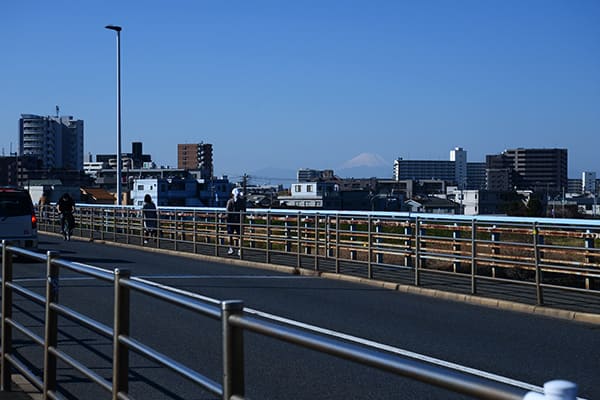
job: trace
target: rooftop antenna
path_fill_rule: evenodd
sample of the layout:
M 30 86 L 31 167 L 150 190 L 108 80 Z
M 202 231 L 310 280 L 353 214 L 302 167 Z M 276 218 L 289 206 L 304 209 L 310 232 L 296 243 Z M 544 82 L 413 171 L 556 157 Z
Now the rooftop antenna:
M 56 105 L 56 116 L 58 119 L 59 115 L 59 107 L 60 106 Z

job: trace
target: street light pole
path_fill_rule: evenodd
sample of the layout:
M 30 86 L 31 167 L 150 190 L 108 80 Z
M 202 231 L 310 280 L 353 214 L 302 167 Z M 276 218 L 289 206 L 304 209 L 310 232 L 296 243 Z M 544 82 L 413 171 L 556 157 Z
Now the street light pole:
M 116 165 L 117 197 L 117 205 L 121 206 L 122 202 L 121 175 L 121 100 L 121 92 L 120 61 L 120 33 L 122 29 L 120 26 L 108 25 L 104 28 L 117 32 L 117 155 Z

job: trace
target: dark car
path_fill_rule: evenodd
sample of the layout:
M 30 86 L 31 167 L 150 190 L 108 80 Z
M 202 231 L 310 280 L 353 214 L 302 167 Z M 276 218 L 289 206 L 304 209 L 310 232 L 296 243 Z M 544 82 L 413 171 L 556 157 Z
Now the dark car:
M 29 192 L 25 190 L 11 187 L 0 187 L 0 240 L 6 240 L 15 245 L 24 248 L 37 248 L 38 244 L 37 219 Z

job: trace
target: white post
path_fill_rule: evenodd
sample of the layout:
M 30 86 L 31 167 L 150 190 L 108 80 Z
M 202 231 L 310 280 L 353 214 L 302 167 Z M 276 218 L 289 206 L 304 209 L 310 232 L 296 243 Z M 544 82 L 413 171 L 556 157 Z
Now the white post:
M 530 392 L 522 399 L 525 400 L 576 400 L 577 396 L 577 384 L 564 380 L 554 380 L 544 383 L 544 393 Z

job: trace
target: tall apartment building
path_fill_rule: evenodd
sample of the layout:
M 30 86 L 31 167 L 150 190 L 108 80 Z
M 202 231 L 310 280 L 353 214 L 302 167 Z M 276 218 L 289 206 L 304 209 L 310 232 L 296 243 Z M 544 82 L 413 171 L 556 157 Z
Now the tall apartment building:
M 178 144 L 178 168 L 190 170 L 200 170 L 201 178 L 210 179 L 213 177 L 213 157 L 212 144 L 211 144 L 201 142 L 197 144 Z
M 30 114 L 22 114 L 19 123 L 19 155 L 24 156 L 34 156 L 41 160 L 41 169 L 60 169 L 83 170 L 83 143 L 84 125 L 83 120 L 76 120 L 71 116 L 41 116 Z
M 455 164 L 455 181 L 459 189 L 466 189 L 467 183 L 467 153 L 462 147 L 457 147 L 450 151 L 450 161 L 453 161 Z
M 486 190 L 486 162 L 467 162 L 467 183 L 466 188 L 469 190 Z
M 486 172 L 483 163 L 471 163 L 467 162 L 467 151 L 460 147 L 457 147 L 450 152 L 450 160 L 406 160 L 399 158 L 394 161 L 394 178 L 396 181 L 413 180 L 440 180 L 457 185 L 460 189 L 480 189 L 482 176 Z
M 396 181 L 405 180 L 419 180 L 438 179 L 446 181 L 455 182 L 456 172 L 455 163 L 454 161 L 432 160 L 406 160 L 399 158 L 394 161 L 394 177 Z
M 596 188 L 597 188 L 596 181 L 597 181 L 596 176 L 596 172 L 588 171 L 584 171 L 582 174 L 582 193 L 591 193 L 595 194 L 597 193 Z
M 566 190 L 568 185 L 567 169 L 568 163 L 567 149 L 531 149 L 520 148 L 505 150 L 502 154 L 486 156 L 487 190 L 511 190 L 515 189 L 545 191 L 559 191 Z

